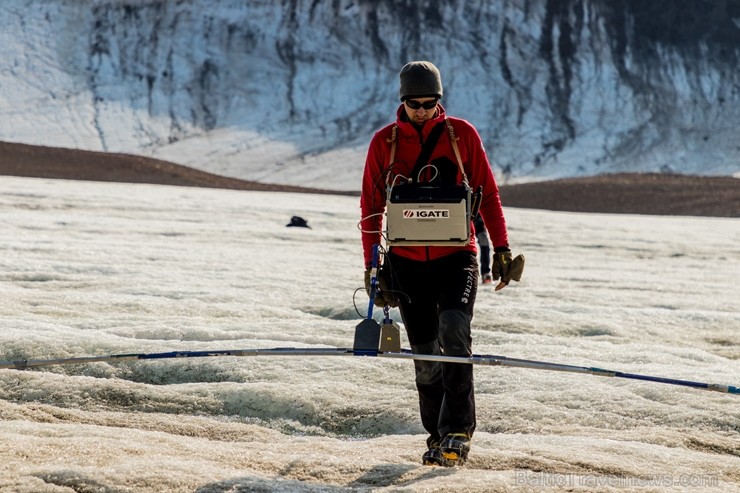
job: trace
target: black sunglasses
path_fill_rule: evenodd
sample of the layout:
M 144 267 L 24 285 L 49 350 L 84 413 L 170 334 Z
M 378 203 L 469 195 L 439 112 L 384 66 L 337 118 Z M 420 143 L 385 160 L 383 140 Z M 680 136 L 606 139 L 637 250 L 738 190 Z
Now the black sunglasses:
M 404 102 L 409 108 L 415 110 L 420 108 L 424 108 L 426 110 L 430 110 L 436 107 L 439 100 L 435 99 L 431 101 L 423 102 L 424 103 L 414 100 L 408 99 Z

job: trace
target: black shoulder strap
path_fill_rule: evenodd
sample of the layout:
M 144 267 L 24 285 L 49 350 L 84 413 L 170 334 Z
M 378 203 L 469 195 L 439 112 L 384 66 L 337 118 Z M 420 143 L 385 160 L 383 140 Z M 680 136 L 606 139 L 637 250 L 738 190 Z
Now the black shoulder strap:
M 417 182 L 417 178 L 423 167 L 427 165 L 434 149 L 444 129 L 446 122 L 442 121 L 435 126 L 431 131 L 423 145 L 421 152 L 417 159 L 410 177 Z

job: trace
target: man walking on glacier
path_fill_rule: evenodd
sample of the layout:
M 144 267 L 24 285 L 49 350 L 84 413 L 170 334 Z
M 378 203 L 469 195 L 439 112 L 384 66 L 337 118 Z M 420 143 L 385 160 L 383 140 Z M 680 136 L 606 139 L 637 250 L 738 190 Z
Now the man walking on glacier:
M 376 132 L 369 146 L 363 176 L 361 200 L 363 245 L 366 288 L 370 294 L 371 265 L 374 245 L 380 244 L 388 190 L 400 183 L 414 182 L 431 186 L 464 186 L 481 191 L 479 210 L 494 246 L 493 277 L 500 280 L 497 290 L 520 278 L 524 263 L 523 256 L 512 260 L 505 219 L 496 182 L 477 130 L 468 121 L 448 116 L 439 100 L 444 96 L 440 71 L 429 61 L 412 61 L 400 70 L 400 104 L 394 122 Z M 469 357 L 472 353 L 471 323 L 478 284 L 478 270 L 475 236 L 471 234 L 467 243 L 452 245 L 391 245 L 384 256 L 380 286 L 374 302 L 379 306 L 398 306 L 412 351 L 417 354 Z M 421 421 L 429 435 L 422 461 L 428 465 L 454 466 L 466 462 L 476 424 L 473 375 L 473 364 L 443 363 L 415 360 L 415 378 L 419 399 Z

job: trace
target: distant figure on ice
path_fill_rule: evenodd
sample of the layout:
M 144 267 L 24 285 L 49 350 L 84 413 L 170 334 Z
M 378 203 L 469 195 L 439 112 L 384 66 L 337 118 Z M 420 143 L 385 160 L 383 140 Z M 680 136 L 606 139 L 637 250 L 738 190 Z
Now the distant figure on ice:
M 482 284 L 492 284 L 491 265 L 491 256 L 490 239 L 481 215 L 477 214 L 474 220 L 474 228 L 479 250 L 479 262 Z
M 523 268 L 523 257 L 512 260 L 505 219 L 496 182 L 477 130 L 468 121 L 448 116 L 440 102 L 443 90 L 440 73 L 436 66 L 426 60 L 407 63 L 400 71 L 400 100 L 395 121 L 376 132 L 369 146 L 363 177 L 361 197 L 361 223 L 366 289 L 370 293 L 373 245 L 380 244 L 383 213 L 386 209 L 386 184 L 405 183 L 410 179 L 431 187 L 443 183 L 453 188 L 468 184 L 472 190 L 481 190 L 480 210 L 494 245 L 493 278 L 502 280 L 496 289 L 501 289 L 512 280 L 519 281 Z M 478 267 L 475 238 L 470 238 L 466 245 L 391 245 L 384 257 L 378 293 L 374 303 L 379 306 L 398 306 L 413 354 L 469 357 L 472 353 L 471 323 L 478 284 Z M 427 465 L 454 466 L 466 462 L 476 424 L 472 365 L 414 360 L 415 379 L 419 397 L 421 421 L 429 435 L 422 462 Z

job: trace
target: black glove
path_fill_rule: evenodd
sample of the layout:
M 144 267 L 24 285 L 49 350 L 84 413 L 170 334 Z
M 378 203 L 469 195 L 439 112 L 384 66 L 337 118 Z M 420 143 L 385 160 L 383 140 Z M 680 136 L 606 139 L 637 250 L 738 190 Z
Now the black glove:
M 379 269 L 378 272 L 378 276 L 376 284 L 376 290 L 374 302 L 375 306 L 382 308 L 386 306 L 393 307 L 397 307 L 399 303 L 398 298 L 393 292 L 389 290 L 384 276 Z M 370 297 L 371 285 L 371 268 L 367 268 L 364 277 L 365 288 L 368 295 Z
M 493 266 L 492 273 L 493 279 L 501 279 L 500 284 L 495 288 L 498 290 L 509 284 L 510 280 L 520 281 L 523 272 L 525 261 L 525 257 L 521 254 L 512 259 L 511 251 L 507 248 L 503 247 L 497 247 L 493 256 Z

